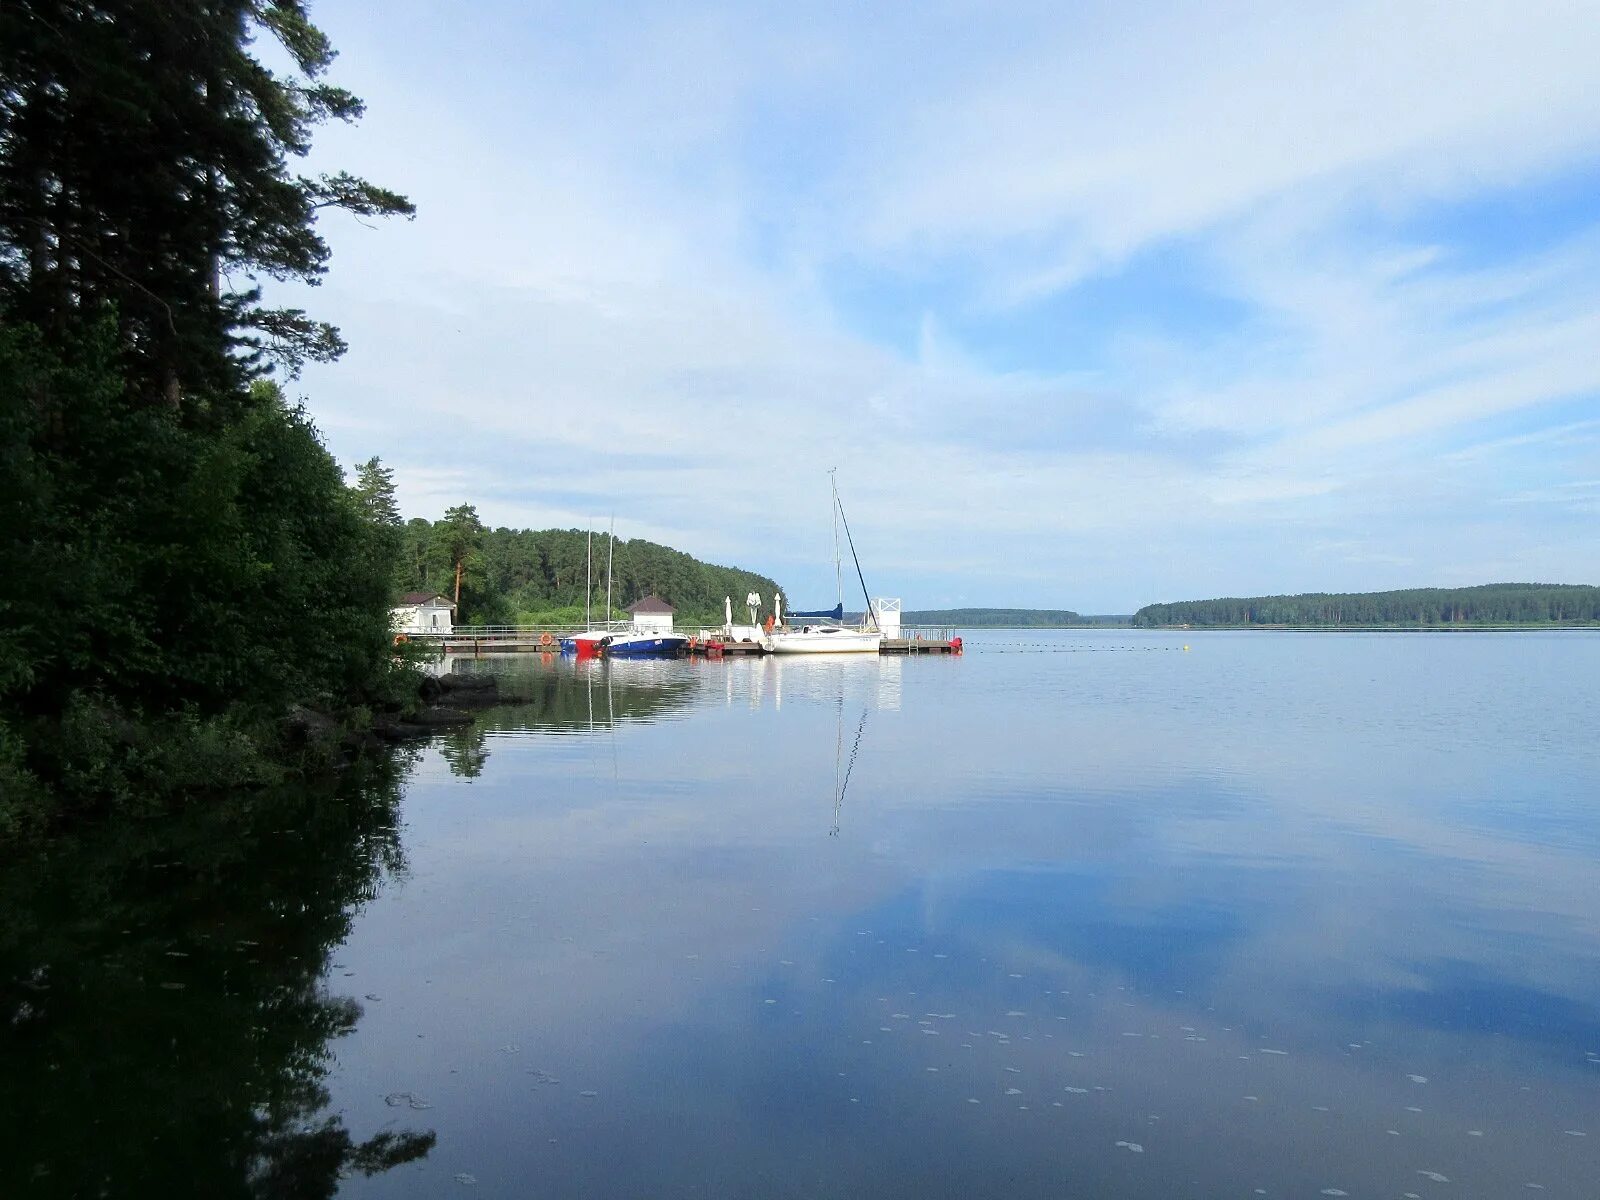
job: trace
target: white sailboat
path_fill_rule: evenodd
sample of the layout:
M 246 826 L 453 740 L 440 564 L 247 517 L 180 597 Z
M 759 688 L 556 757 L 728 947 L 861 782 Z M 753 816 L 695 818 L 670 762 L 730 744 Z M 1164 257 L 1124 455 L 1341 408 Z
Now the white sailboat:
M 798 627 L 794 629 L 774 630 L 769 636 L 773 653 L 788 654 L 850 653 L 880 653 L 883 639 L 882 632 L 858 630 L 839 625 L 816 624 Z
M 867 590 L 838 494 L 834 470 L 829 470 L 832 495 L 835 557 L 838 603 L 834 609 L 824 612 L 791 613 L 789 619 L 801 622 L 797 625 L 784 625 L 781 609 L 781 597 L 775 597 L 775 624 L 768 638 L 772 652 L 780 654 L 858 653 L 880 653 L 884 637 L 868 598 L 866 619 L 871 621 L 872 628 L 853 628 L 843 624 L 842 575 L 838 532 L 842 520 L 865 596 Z

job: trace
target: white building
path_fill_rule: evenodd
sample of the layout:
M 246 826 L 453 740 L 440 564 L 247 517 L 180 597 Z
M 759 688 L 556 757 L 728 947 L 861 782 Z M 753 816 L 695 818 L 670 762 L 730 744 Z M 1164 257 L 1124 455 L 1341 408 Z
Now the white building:
M 634 628 L 641 632 L 671 632 L 673 628 L 673 607 L 654 595 L 647 595 L 629 606 L 627 610 L 631 617 Z
M 454 605 L 449 599 L 437 593 L 414 592 L 403 595 L 398 605 L 391 610 L 393 627 L 396 633 L 415 634 L 434 634 L 447 635 L 453 632 L 453 621 Z

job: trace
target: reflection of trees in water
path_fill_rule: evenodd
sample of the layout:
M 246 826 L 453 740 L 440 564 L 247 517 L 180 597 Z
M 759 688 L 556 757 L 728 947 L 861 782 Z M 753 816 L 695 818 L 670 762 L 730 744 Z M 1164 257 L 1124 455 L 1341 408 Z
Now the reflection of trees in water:
M 655 721 L 691 706 L 699 686 L 695 677 L 660 668 L 666 664 L 555 661 L 545 665 L 537 656 L 518 656 L 528 661 L 472 663 L 471 667 L 488 668 L 501 677 L 504 692 L 518 696 L 517 702 L 481 710 L 473 726 L 453 729 L 433 741 L 453 773 L 466 778 L 478 778 L 488 758 L 487 736 L 489 732 L 577 732 L 606 729 L 618 724 Z M 451 664 L 463 673 L 476 673 L 466 666 L 468 659 Z
M 473 780 L 481 775 L 489 756 L 484 725 L 484 717 L 480 717 L 478 723 L 450 730 L 437 738 L 434 744 L 454 775 Z
M 360 1144 L 326 1108 L 332 1039 L 352 1031 L 363 1010 L 352 998 L 330 995 L 322 979 L 360 904 L 374 896 L 384 874 L 404 870 L 396 819 L 400 772 L 387 766 L 329 787 L 221 801 L 175 820 L 126 824 L 51 847 L 46 856 L 8 867 L 0 878 L 0 1092 L 0 1195 L 328 1197 L 350 1171 L 372 1174 L 423 1156 L 433 1147 L 434 1133 L 390 1129 Z

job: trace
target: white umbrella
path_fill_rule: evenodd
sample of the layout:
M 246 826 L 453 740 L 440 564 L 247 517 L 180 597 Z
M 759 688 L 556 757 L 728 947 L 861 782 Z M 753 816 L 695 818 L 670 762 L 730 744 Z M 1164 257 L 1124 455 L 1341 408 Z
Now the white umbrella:
M 725 622 L 731 634 L 732 617 L 731 597 L 725 597 Z
M 781 607 L 781 593 L 775 593 L 774 598 L 774 624 L 782 624 Z

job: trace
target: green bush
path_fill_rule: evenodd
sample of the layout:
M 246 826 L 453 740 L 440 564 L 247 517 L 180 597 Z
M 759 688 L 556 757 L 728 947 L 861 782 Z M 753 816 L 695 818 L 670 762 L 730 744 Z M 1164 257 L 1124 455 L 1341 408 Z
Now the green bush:
M 223 407 L 230 415 L 201 424 L 127 402 L 118 380 L 112 324 L 108 321 L 54 351 L 28 327 L 0 330 L 0 546 L 10 568 L 0 576 L 0 720 L 10 731 L 1 780 L 32 780 L 25 800 L 6 799 L 7 824 L 19 825 L 24 807 L 147 807 L 194 788 L 262 782 L 272 777 L 280 723 L 293 704 L 336 712 L 353 706 L 398 707 L 417 683 L 413 666 L 393 649 L 388 604 L 397 532 L 364 511 L 302 410 L 261 381 Z M 41 784 L 57 799 L 41 802 Z

